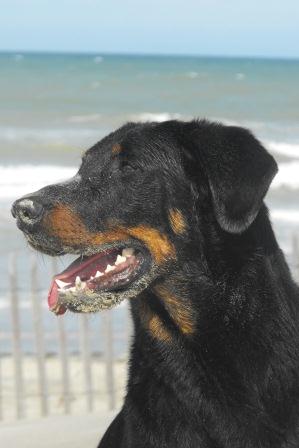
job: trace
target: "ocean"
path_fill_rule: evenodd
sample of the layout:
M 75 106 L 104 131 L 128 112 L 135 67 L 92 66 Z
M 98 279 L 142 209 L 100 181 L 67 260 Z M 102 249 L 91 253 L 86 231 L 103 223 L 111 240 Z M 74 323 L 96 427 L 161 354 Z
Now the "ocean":
M 292 236 L 299 233 L 299 60 L 241 59 L 197 57 L 184 57 L 53 54 L 23 54 L 1 53 L 0 58 L 0 301 L 0 353 L 10 349 L 6 340 L 1 341 L 1 336 L 10 326 L 8 302 L 9 280 L 7 267 L 10 252 L 16 252 L 18 261 L 19 296 L 21 308 L 28 309 L 28 292 L 30 288 L 28 261 L 32 253 L 10 215 L 11 204 L 15 198 L 48 184 L 72 176 L 76 171 L 83 151 L 112 130 L 129 120 L 144 121 L 161 121 L 174 118 L 184 119 L 203 118 L 249 127 L 277 159 L 280 170 L 274 181 L 266 201 L 270 209 L 272 221 L 280 243 L 290 262 L 294 263 L 291 252 Z M 45 307 L 46 291 L 50 282 L 51 264 L 48 257 L 38 255 L 40 285 Z M 47 312 L 45 318 L 50 328 L 53 323 L 54 316 Z M 22 317 L 25 326 L 31 327 L 25 311 Z M 67 262 L 58 260 L 60 268 Z M 26 341 L 26 347 L 30 351 L 30 341 Z

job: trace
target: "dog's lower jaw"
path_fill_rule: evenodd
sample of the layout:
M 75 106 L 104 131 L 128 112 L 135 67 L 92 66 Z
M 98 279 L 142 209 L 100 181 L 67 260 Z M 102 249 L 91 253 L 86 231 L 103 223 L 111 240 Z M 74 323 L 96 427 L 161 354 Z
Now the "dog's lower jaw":
M 51 311 L 55 312 L 57 307 L 58 313 L 61 307 L 77 313 L 94 313 L 104 310 L 108 310 L 115 307 L 125 300 L 132 301 L 148 288 L 158 274 L 159 270 L 159 266 L 154 263 L 152 263 L 149 269 L 142 273 L 132 284 L 118 290 L 106 290 L 98 292 L 87 288 L 74 291 L 67 290 L 61 290 L 57 303 Z

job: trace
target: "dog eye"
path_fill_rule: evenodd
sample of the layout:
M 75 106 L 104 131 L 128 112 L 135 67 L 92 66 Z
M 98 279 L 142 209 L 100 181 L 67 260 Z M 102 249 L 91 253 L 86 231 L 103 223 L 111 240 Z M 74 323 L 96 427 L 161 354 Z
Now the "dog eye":
M 125 159 L 122 159 L 116 164 L 112 167 L 110 177 L 115 174 L 117 175 L 120 174 L 128 174 L 136 172 L 139 168 L 131 162 Z
M 121 170 L 122 171 L 126 173 L 135 172 L 137 169 L 138 171 L 138 167 L 137 167 L 131 163 L 130 163 L 127 161 L 123 161 L 123 163 L 122 163 L 120 168 Z
M 129 175 L 134 173 L 135 171 L 135 170 L 132 166 L 128 165 L 124 166 L 126 167 L 118 167 L 117 169 L 113 169 L 110 173 L 109 175 L 109 179 L 111 179 L 115 177 L 118 178 L 122 175 Z

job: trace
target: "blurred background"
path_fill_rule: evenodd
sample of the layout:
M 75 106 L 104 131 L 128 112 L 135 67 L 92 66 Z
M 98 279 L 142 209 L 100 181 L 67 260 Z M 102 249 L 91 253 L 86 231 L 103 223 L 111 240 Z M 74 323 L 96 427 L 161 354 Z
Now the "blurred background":
M 219 1 L 185 0 L 151 0 L 104 1 L 96 0 L 26 0 L 0 1 L 0 323 L 0 423 L 0 437 L 10 437 L 8 422 L 65 414 L 75 416 L 89 413 L 103 416 L 119 407 L 123 399 L 131 324 L 126 304 L 111 312 L 90 316 L 66 315 L 58 319 L 47 310 L 47 290 L 53 273 L 61 270 L 70 260 L 54 259 L 36 254 L 27 246 L 10 215 L 11 202 L 18 197 L 50 183 L 69 177 L 76 172 L 83 151 L 109 132 L 129 120 L 144 121 L 162 121 L 174 118 L 186 120 L 196 117 L 249 127 L 277 159 L 280 170 L 266 199 L 277 236 L 294 273 L 298 279 L 299 186 L 299 4 L 296 0 L 240 2 L 236 0 Z M 37 446 L 48 446 L 45 441 Z

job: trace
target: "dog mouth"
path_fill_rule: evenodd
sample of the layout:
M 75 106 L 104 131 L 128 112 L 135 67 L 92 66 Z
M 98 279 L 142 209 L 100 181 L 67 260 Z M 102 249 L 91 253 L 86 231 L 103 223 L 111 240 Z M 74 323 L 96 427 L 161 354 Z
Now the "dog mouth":
M 137 283 L 146 271 L 149 264 L 149 255 L 145 250 L 131 246 L 123 245 L 122 246 L 105 249 L 95 254 L 88 256 L 81 256 L 72 263 L 62 272 L 54 276 L 50 288 L 48 296 L 48 304 L 51 311 L 58 315 L 65 313 L 67 309 L 72 311 L 83 312 L 96 311 L 100 309 L 108 309 L 122 301 L 122 294 L 126 298 L 128 289 L 134 289 L 134 284 Z

